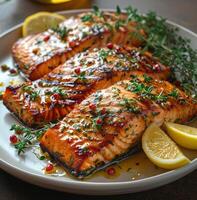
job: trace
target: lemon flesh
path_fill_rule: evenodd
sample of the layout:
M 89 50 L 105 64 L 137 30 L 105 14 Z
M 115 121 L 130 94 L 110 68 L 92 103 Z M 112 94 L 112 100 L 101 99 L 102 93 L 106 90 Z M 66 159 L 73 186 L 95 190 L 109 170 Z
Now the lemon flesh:
M 169 136 L 162 131 L 157 125 L 153 124 L 147 128 L 142 137 L 142 147 L 144 151 L 147 156 L 153 163 L 159 167 L 166 169 L 175 169 L 183 166 L 190 162 L 190 160 L 185 156 L 183 154 L 179 149 L 177 145 L 171 140 Z
M 38 12 L 26 18 L 23 24 L 22 31 L 23 36 L 27 36 L 33 34 L 39 33 L 45 31 L 50 28 L 55 28 L 61 22 L 65 20 L 65 17 L 61 15 L 55 13 L 45 12 Z
M 51 4 L 56 4 L 63 3 L 71 1 L 72 0 L 36 0 L 42 3 Z
M 178 144 L 183 147 L 190 149 L 197 150 L 197 128 L 192 127 L 184 125 L 176 124 L 177 123 L 173 123 L 167 122 L 169 123 L 165 123 L 165 125 L 167 132 L 172 139 Z

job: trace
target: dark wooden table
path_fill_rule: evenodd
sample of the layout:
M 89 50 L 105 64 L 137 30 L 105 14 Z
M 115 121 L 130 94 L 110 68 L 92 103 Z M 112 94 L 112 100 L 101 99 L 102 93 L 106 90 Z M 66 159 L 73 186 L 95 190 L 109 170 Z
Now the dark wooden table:
M 101 197 L 76 195 L 58 192 L 37 187 L 24 182 L 17 179 L 0 170 L 0 200 L 34 200 L 39 198 L 43 198 L 47 200 L 54 199 L 62 200 L 71 199 L 73 200 L 78 199 L 82 200 L 85 199 L 111 199 L 116 200 L 120 199 L 124 200 L 135 199 L 141 199 L 145 200 L 153 199 L 162 200 L 160 199 L 192 200 L 197 200 L 197 171 L 196 171 L 177 181 L 157 189 L 139 193 L 132 194 Z M 96 4 L 100 7 L 105 8 L 114 8 L 118 3 L 123 8 L 129 5 L 137 8 L 142 12 L 146 12 L 149 10 L 154 10 L 160 15 L 180 24 L 190 29 L 195 32 L 197 32 L 197 0 L 167 0 L 163 1 L 155 0 L 94 0 L 89 4 Z M 0 4 L 0 33 L 21 22 L 25 19 L 25 17 L 37 11 L 43 10 L 54 11 L 60 11 L 68 7 L 64 4 L 53 6 L 49 6 L 38 4 L 28 0 L 11 0 L 3 4 Z M 78 8 L 83 0 L 78 0 L 72 8 Z

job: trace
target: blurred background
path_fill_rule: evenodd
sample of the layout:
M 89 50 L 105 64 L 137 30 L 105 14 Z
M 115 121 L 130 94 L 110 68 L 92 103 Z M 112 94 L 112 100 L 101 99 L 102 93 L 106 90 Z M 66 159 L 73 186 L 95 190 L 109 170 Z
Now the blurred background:
M 93 5 L 96 5 L 102 8 L 115 8 L 118 3 L 122 9 L 129 5 L 138 8 L 140 12 L 144 13 L 150 10 L 156 11 L 160 15 L 188 28 L 197 33 L 197 16 L 196 12 L 197 4 L 197 0 L 67 0 L 68 1 L 64 3 L 54 4 L 46 4 L 49 2 L 66 1 L 66 0 L 0 0 L 0 34 L 13 26 L 22 22 L 27 16 L 39 11 L 48 11 L 55 12 L 65 10 L 85 8 L 89 8 Z

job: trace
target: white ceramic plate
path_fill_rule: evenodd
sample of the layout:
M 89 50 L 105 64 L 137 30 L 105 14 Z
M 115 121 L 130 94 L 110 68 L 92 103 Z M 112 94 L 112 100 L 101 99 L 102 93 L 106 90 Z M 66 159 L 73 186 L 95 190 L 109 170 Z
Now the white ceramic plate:
M 177 170 L 169 171 L 160 170 L 155 168 L 142 153 L 133 157 L 126 165 L 131 165 L 132 168 L 130 172 L 122 171 L 119 176 L 112 179 L 108 179 L 100 173 L 98 175 L 84 181 L 79 181 L 66 176 L 58 177 L 46 175 L 43 174 L 42 170 L 46 163 L 38 160 L 32 152 L 28 152 L 25 156 L 18 157 L 13 147 L 9 144 L 10 128 L 11 124 L 16 123 L 16 121 L 1 102 L 0 107 L 0 168 L 17 177 L 23 180 L 39 186 L 56 190 L 75 193 L 85 194 L 92 195 L 90 194 L 99 195 L 109 195 L 129 193 L 151 189 L 174 181 L 197 169 L 197 152 L 193 157 L 193 161 L 189 164 Z M 21 35 L 21 25 L 18 25 L 0 36 L 0 64 L 7 64 L 11 67 L 13 65 L 11 55 L 10 53 L 12 45 Z M 180 31 L 180 35 L 185 36 L 190 39 L 191 39 L 193 48 L 197 49 L 197 35 L 190 31 L 172 22 L 167 22 L 172 26 L 179 27 Z M 0 72 L 0 82 L 4 82 L 5 86 L 8 85 L 10 80 L 20 79 L 20 77 L 10 77 L 5 73 Z M 138 161 L 139 157 L 144 157 L 146 165 L 146 170 L 136 167 L 134 162 Z M 74 15 L 88 10 L 77 10 L 73 11 L 60 12 L 65 16 Z M 186 152 L 188 156 L 191 152 Z M 0 88 L 1 91 L 4 88 Z

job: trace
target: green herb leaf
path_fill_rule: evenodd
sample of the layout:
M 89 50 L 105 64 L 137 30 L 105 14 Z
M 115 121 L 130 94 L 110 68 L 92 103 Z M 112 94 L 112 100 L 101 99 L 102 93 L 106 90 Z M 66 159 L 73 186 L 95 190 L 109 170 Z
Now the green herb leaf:
M 179 97 L 179 93 L 177 89 L 174 89 L 167 95 L 175 98 L 178 98 Z
M 19 136 L 18 134 L 19 141 L 18 143 L 14 145 L 14 146 L 20 156 L 21 153 L 25 153 L 26 149 L 30 148 L 32 145 L 36 144 L 45 131 L 49 128 L 55 125 L 51 123 L 52 124 L 45 125 L 45 127 L 39 130 L 32 130 L 23 126 L 15 124 L 12 125 L 10 130 L 14 130 L 16 134 L 19 130 L 20 132 Z
M 145 74 L 142 76 L 144 77 L 144 81 L 147 83 L 151 82 L 152 81 L 152 77 L 149 76 Z
M 157 57 L 164 64 L 171 67 L 172 72 L 172 78 L 180 83 L 181 85 L 187 93 L 192 94 L 193 98 L 197 97 L 197 51 L 192 49 L 190 46 L 190 42 L 189 40 L 179 36 L 177 28 L 172 28 L 166 24 L 166 20 L 161 17 L 159 17 L 153 12 L 149 12 L 148 14 L 144 15 L 139 14 L 138 11 L 130 6 L 130 7 L 126 8 L 127 18 L 127 22 L 132 21 L 136 22 L 136 32 L 131 34 L 134 35 L 142 41 L 143 50 L 147 50 L 153 53 L 153 56 Z M 145 36 L 141 34 L 140 30 L 142 30 L 147 34 Z M 119 27 L 119 25 L 116 26 Z
M 101 12 L 100 10 L 95 4 L 93 7 L 93 12 L 96 16 L 100 17 L 104 17 L 103 16 L 102 10 Z
M 59 27 L 53 28 L 51 29 L 58 34 L 60 34 L 58 35 L 62 38 L 60 39 L 64 39 L 67 35 L 70 30 L 70 29 L 65 28 L 67 27 L 61 27 L 57 26 Z
M 117 30 L 121 29 L 119 28 L 122 27 L 125 25 L 125 21 L 120 19 L 116 21 L 115 24 L 115 29 Z
M 119 6 L 117 4 L 116 9 L 116 14 L 119 15 L 121 14 L 121 10 Z
M 92 22 L 93 20 L 93 19 L 92 15 L 83 15 L 85 16 L 81 17 L 82 22 L 87 22 L 88 21 Z

